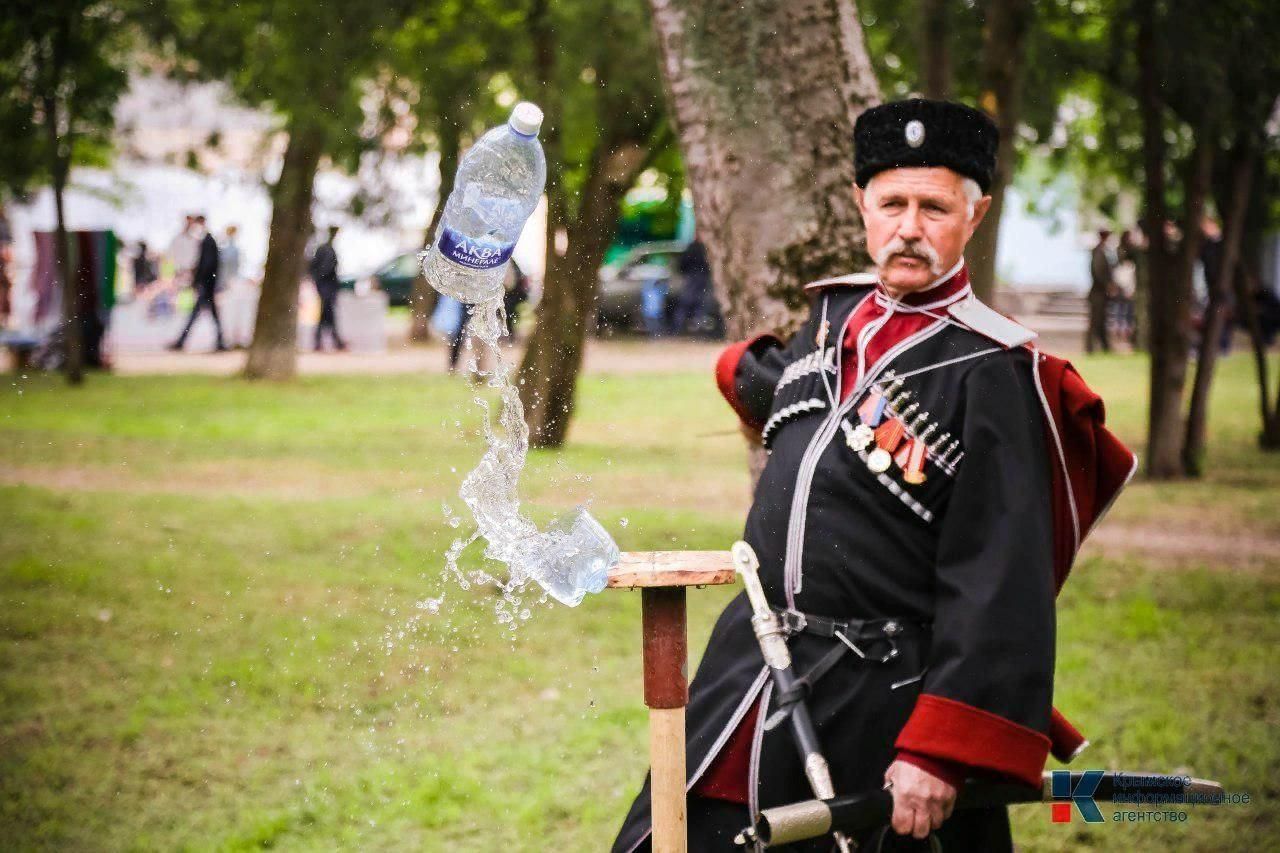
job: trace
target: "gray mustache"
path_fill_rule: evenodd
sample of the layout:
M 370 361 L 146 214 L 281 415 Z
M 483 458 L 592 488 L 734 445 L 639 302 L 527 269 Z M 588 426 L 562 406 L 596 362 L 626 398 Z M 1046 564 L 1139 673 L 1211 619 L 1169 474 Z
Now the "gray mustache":
M 896 256 L 913 258 L 925 261 L 929 264 L 930 271 L 936 273 L 940 272 L 940 260 L 938 255 L 930 244 L 920 241 L 914 241 L 908 243 L 900 239 L 896 238 L 878 252 L 875 259 L 878 266 L 884 267 L 892 257 Z

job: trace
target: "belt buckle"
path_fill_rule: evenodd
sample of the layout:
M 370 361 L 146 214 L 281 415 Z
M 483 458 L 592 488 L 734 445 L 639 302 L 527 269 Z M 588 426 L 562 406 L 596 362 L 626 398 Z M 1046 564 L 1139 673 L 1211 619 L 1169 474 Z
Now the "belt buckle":
M 780 611 L 781 620 L 784 631 L 789 637 L 803 632 L 807 626 L 807 619 L 803 613 L 793 609 L 785 609 Z
M 842 631 L 836 630 L 833 635 L 842 642 L 863 660 L 878 664 L 885 664 L 899 656 L 899 649 L 894 639 L 886 632 L 886 640 L 889 644 L 889 650 L 878 659 L 870 657 L 854 642 L 847 637 Z

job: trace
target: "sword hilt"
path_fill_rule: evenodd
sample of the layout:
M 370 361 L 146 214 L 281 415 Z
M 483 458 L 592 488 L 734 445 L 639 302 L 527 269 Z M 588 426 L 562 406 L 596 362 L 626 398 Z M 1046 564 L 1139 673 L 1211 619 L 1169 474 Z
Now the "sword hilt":
M 785 670 L 791 667 L 791 657 L 781 622 L 769 604 L 758 575 L 759 564 L 756 554 L 749 544 L 741 540 L 734 543 L 731 549 L 735 568 L 742 578 L 745 589 L 754 614 L 751 621 L 766 663 L 774 670 Z
M 774 614 L 766 597 L 758 575 L 759 565 L 758 559 L 754 551 L 747 542 L 739 540 L 732 545 L 731 550 L 735 569 L 742 577 L 749 601 L 756 616 L 769 615 Z

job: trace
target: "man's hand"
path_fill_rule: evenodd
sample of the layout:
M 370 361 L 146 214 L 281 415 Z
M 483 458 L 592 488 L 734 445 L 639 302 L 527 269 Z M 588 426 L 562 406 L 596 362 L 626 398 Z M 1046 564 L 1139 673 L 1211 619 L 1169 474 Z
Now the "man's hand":
M 952 813 L 958 789 L 912 764 L 896 759 L 885 773 L 886 786 L 893 796 L 894 808 L 891 823 L 893 830 L 902 835 L 910 834 L 919 839 L 925 839 L 930 832 L 939 828 Z

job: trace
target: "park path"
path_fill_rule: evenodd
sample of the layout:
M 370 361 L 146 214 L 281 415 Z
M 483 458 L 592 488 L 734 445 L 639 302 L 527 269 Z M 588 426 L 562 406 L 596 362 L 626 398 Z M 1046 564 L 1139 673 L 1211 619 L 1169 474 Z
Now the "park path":
M 588 373 L 632 373 L 704 370 L 709 374 L 724 343 L 682 339 L 647 340 L 639 338 L 588 340 L 584 369 Z M 434 342 L 424 345 L 392 344 L 386 351 L 378 353 L 331 352 L 327 353 L 304 352 L 299 354 L 299 372 L 304 375 L 373 375 L 440 374 L 446 371 L 446 350 L 442 344 Z M 233 375 L 243 367 L 246 353 L 237 351 L 222 353 L 125 352 L 114 357 L 116 372 L 122 375 L 161 375 L 182 374 Z M 521 344 L 506 347 L 506 358 L 513 361 L 520 356 Z
M 725 343 L 676 337 L 654 340 L 628 335 L 607 339 L 587 338 L 585 370 L 586 374 L 655 373 L 691 370 L 711 371 Z M 438 374 L 446 372 L 446 347 L 439 340 L 423 345 L 407 344 L 407 328 L 397 322 L 392 325 L 388 349 L 382 352 L 299 352 L 299 372 L 303 375 L 379 375 Z M 244 366 L 245 354 L 241 351 L 222 353 L 200 352 L 137 351 L 117 353 L 114 357 L 115 371 L 122 375 L 173 375 L 177 374 L 234 375 Z M 1042 349 L 1067 356 L 1079 351 L 1084 327 L 1078 314 L 1035 313 L 1022 315 L 1021 321 L 1038 332 Z M 523 341 L 506 346 L 508 360 L 517 360 L 523 349 Z

